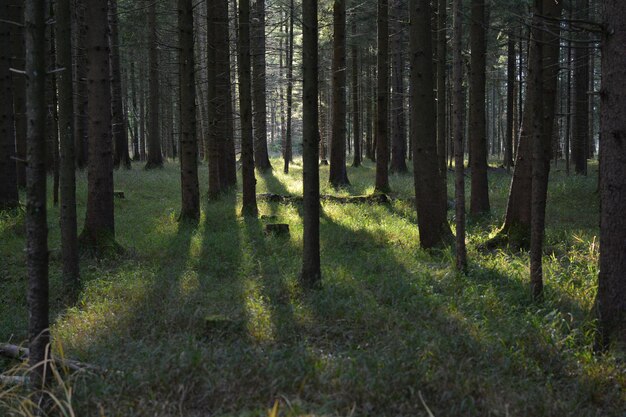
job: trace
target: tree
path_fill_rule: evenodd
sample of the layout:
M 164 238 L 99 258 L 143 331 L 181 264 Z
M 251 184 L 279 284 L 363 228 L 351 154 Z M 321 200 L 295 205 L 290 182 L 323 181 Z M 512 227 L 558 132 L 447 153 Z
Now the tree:
M 60 213 L 61 244 L 62 260 L 62 272 L 64 291 L 68 303 L 74 302 L 78 291 L 80 274 L 79 267 L 77 232 L 75 170 L 74 128 L 73 109 L 72 57 L 71 8 L 71 0 L 57 0 L 56 6 L 57 32 L 57 58 L 59 67 L 65 69 L 58 74 L 59 108 L 60 163 L 60 198 L 61 202 Z
M 451 240 L 452 236 L 447 220 L 446 207 L 442 205 L 444 190 L 438 163 L 437 154 L 434 96 L 434 81 L 432 59 L 431 9 L 429 0 L 410 0 L 410 20 L 411 86 L 410 102 L 411 111 L 410 136 L 412 141 L 414 177 L 417 215 L 421 246 L 425 248 L 431 248 L 444 245 Z
M 178 56 L 179 68 L 180 102 L 180 159 L 182 202 L 180 220 L 192 223 L 198 223 L 200 215 L 200 204 L 197 166 L 198 152 L 196 133 L 196 109 L 194 43 L 193 10 L 192 0 L 178 0 L 178 18 L 179 40 Z
M 377 43 L 378 47 L 377 64 L 378 79 L 377 82 L 377 108 L 376 131 L 376 151 L 377 155 L 376 166 L 376 171 L 375 192 L 388 193 L 390 189 L 388 177 L 389 155 L 388 124 L 389 100 L 389 8 L 388 0 L 378 0 L 378 28 Z
M 392 5 L 393 17 L 392 17 L 394 32 L 392 36 L 393 40 L 392 67 L 392 77 L 393 93 L 391 101 L 392 138 L 391 150 L 392 148 L 390 171 L 396 173 L 406 173 L 408 170 L 406 163 L 406 140 L 406 126 L 404 106 L 404 65 L 405 67 L 404 53 L 405 41 L 404 43 L 403 22 L 404 17 L 403 8 L 405 3 L 401 0 L 393 0 Z
M 333 46 L 332 69 L 332 99 L 333 103 L 332 110 L 332 137 L 330 147 L 330 161 L 329 180 L 332 186 L 336 188 L 349 185 L 346 166 L 346 5 L 345 0 L 334 0 L 333 7 Z
M 114 158 L 114 166 L 118 168 L 121 164 L 126 169 L 131 169 L 131 162 L 128 149 L 128 132 L 126 124 L 126 118 L 123 110 L 122 95 L 122 86 L 120 61 L 118 23 L 117 0 L 108 0 L 110 9 L 109 14 L 110 38 L 111 58 L 110 57 L 111 73 L 111 104 L 113 141 L 115 149 Z
M 576 174 L 587 175 L 587 158 L 589 138 L 589 97 L 588 93 L 589 79 L 589 61 L 590 57 L 589 52 L 588 38 L 585 31 L 580 31 L 576 40 L 573 50 L 574 74 L 573 72 L 574 86 L 573 91 L 574 95 L 573 99 L 572 138 L 572 158 Z M 589 0 L 578 0 L 575 2 L 576 10 L 575 17 L 580 20 L 587 20 L 589 16 Z
M 356 16 L 353 16 L 352 23 L 352 31 L 353 37 L 351 46 L 352 76 L 352 102 L 353 132 L 354 152 L 353 167 L 359 167 L 361 164 L 361 137 L 360 116 L 359 99 L 360 101 L 359 90 L 359 72 L 358 49 L 356 37 Z
M 464 113 L 463 74 L 462 44 L 463 30 L 463 26 L 461 6 L 462 0 L 453 0 L 453 7 L 454 30 L 453 37 L 454 41 L 453 54 L 453 125 L 455 165 L 456 234 L 456 268 L 463 273 L 467 270 L 467 258 L 465 240 L 465 196 L 464 163 L 463 117 Z
M 50 338 L 49 328 L 48 269 L 46 174 L 45 158 L 46 154 L 46 99 L 45 92 L 46 56 L 45 21 L 46 3 L 38 0 L 26 0 L 24 9 L 26 66 L 25 64 L 26 82 L 27 153 L 26 178 L 27 183 L 26 198 L 26 248 L 28 280 L 29 340 L 29 365 L 31 369 L 31 383 L 38 388 L 43 388 L 49 375 L 49 367 L 45 366 Z
M 17 174 L 15 156 L 15 134 L 13 100 L 13 89 L 11 71 L 10 24 L 4 21 L 0 21 L 0 94 L 2 94 L 3 99 L 0 105 L 0 210 L 16 208 L 19 204 L 19 198 L 17 184 Z M 11 16 L 10 4 L 7 0 L 0 2 L 0 10 L 3 16 Z
M 515 90 L 516 68 L 516 57 L 515 40 L 512 32 L 509 32 L 508 37 L 507 71 L 507 108 L 506 131 L 505 153 L 504 160 L 504 164 L 508 171 L 513 165 L 513 138 L 515 133 L 514 122 Z
M 18 187 L 21 189 L 26 186 L 26 149 L 27 145 L 26 106 L 26 99 L 25 94 L 26 90 L 25 77 L 20 74 L 12 74 L 13 90 L 13 104 L 15 124 L 15 142 L 17 181 Z M 25 35 L 24 24 L 24 0 L 15 0 L 9 5 L 11 21 L 16 22 L 16 25 L 11 25 L 11 49 L 12 58 L 11 68 L 20 69 L 24 68 Z
M 239 5 L 239 58 L 238 62 L 239 78 L 239 90 L 241 121 L 241 151 L 243 194 L 243 200 L 242 213 L 244 216 L 255 217 L 259 214 L 256 201 L 256 182 L 254 168 L 253 143 L 252 108 L 251 77 L 250 48 L 250 4 L 249 0 L 240 0 Z
M 447 56 L 447 10 L 448 0 L 438 0 L 437 27 L 437 73 L 436 77 L 437 95 L 437 153 L 440 175 L 442 184 L 441 203 L 447 213 L 448 198 L 447 191 L 447 169 L 446 164 L 447 148 L 446 111 L 447 107 L 446 90 Z
M 147 162 L 144 168 L 148 169 L 161 168 L 163 165 L 163 158 L 161 150 L 161 146 L 159 122 L 159 99 L 160 95 L 159 90 L 159 75 L 158 44 L 156 10 L 157 1 L 149 1 L 148 6 L 149 53 L 149 115 L 148 138 L 148 151 Z
M 84 226 L 80 239 L 83 245 L 95 251 L 101 251 L 105 249 L 115 248 L 115 234 L 113 188 L 113 165 L 111 123 L 111 110 L 110 103 L 111 99 L 108 27 L 108 2 L 102 2 L 98 0 L 87 0 L 86 5 L 85 23 L 88 28 L 86 39 L 87 75 L 89 114 L 88 134 L 89 140 L 87 209 Z
M 486 32 L 487 20 L 485 6 L 485 0 L 472 0 L 471 5 L 472 22 L 470 26 L 471 61 L 470 66 L 469 136 L 471 179 L 471 189 L 470 212 L 475 215 L 490 211 L 488 188 L 487 163 L 487 138 L 485 104 L 486 76 Z
M 315 288 L 321 284 L 319 219 L 320 212 L 319 179 L 318 159 L 319 155 L 318 143 L 319 139 L 318 112 L 318 37 L 317 0 L 303 0 L 303 159 L 303 227 L 303 263 L 301 277 L 302 285 L 307 288 Z
M 601 207 L 600 230 L 600 270 L 598 280 L 598 291 L 595 304 L 599 320 L 599 339 L 601 347 L 607 347 L 612 339 L 626 344 L 626 256 L 624 256 L 624 243 L 626 239 L 626 222 L 624 218 L 624 211 L 626 207 L 626 148 L 624 144 L 626 133 L 626 93 L 623 87 L 626 83 L 626 56 L 623 49 L 626 42 L 626 3 L 620 0 L 605 0 L 604 5 L 602 44 L 602 65 L 603 71 L 601 95 L 600 185 Z
M 87 76 L 87 62 L 85 41 L 87 29 L 85 22 L 85 0 L 75 0 L 72 17 L 73 21 L 72 23 L 73 37 L 75 41 L 73 45 L 74 71 L 75 90 L 74 101 L 74 131 L 75 151 L 76 167 L 81 170 L 86 167 L 88 156 L 88 99 L 87 86 L 86 82 Z
M 253 104 L 254 111 L 253 115 L 254 131 L 254 160 L 256 168 L 263 172 L 272 169 L 268 154 L 267 136 L 266 83 L 265 40 L 265 0 L 255 0 L 252 8 L 253 14 L 251 28 L 252 34 L 251 41 Z
M 284 172 L 288 174 L 289 168 L 289 164 L 292 159 L 292 140 L 293 130 L 292 126 L 293 102 L 293 65 L 294 43 L 294 0 L 290 0 L 289 19 L 289 33 L 288 40 L 287 63 L 287 120 L 285 140 L 284 159 Z

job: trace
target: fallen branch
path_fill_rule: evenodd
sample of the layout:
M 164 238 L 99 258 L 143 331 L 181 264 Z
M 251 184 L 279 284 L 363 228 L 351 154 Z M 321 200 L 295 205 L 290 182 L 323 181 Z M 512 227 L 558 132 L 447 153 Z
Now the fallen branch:
M 53 358 L 52 359 L 57 366 L 74 371 L 82 371 L 87 370 L 100 373 L 105 371 L 96 366 L 69 359 Z M 10 358 L 24 361 L 28 359 L 29 353 L 29 349 L 15 345 L 9 344 L 0 344 L 0 355 Z

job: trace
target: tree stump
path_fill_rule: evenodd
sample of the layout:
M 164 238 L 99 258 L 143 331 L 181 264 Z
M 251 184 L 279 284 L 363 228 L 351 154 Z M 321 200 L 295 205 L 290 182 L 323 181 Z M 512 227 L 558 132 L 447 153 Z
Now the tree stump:
M 284 236 L 288 237 L 290 234 L 289 225 L 287 224 L 282 224 L 276 223 L 278 224 L 267 224 L 265 227 L 265 235 L 267 236 L 271 235 L 279 237 L 283 237 Z

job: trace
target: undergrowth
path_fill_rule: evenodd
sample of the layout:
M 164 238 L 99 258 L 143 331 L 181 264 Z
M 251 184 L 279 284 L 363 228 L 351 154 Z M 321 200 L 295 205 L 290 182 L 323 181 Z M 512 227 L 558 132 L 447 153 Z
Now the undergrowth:
M 424 252 L 419 246 L 415 209 L 408 201 L 413 189 L 411 175 L 391 177 L 392 196 L 403 197 L 388 205 L 322 203 L 321 229 L 322 290 L 304 294 L 297 281 L 301 265 L 302 205 L 259 202 L 260 220 L 242 220 L 238 195 L 233 193 L 212 204 L 203 199 L 201 223 L 195 230 L 180 226 L 176 221 L 179 204 L 179 175 L 177 165 L 169 164 L 162 170 L 144 171 L 139 168 L 115 173 L 116 188 L 125 192 L 126 199 L 115 200 L 117 241 L 126 249 L 122 255 L 104 259 L 81 259 L 83 290 L 77 305 L 65 310 L 61 302 L 58 209 L 50 208 L 51 286 L 53 335 L 68 356 L 110 370 L 102 376 L 92 375 L 72 380 L 72 411 L 78 416 L 349 416 L 427 416 L 430 409 L 435 416 L 623 416 L 626 405 L 626 366 L 621 352 L 593 355 L 595 323 L 591 310 L 596 290 L 598 247 L 598 206 L 595 177 L 567 177 L 556 171 L 549 189 L 545 262 L 546 297 L 542 304 L 532 303 L 528 286 L 528 253 L 505 249 L 485 253 L 478 249 L 500 226 L 511 176 L 499 171 L 489 174 L 493 215 L 469 220 L 468 233 L 470 267 L 467 277 L 454 272 L 452 251 Z M 21 343 L 27 338 L 26 286 L 23 221 L 20 215 L 0 219 L 0 340 Z M 301 163 L 296 160 L 288 176 L 279 171 L 257 176 L 257 193 L 301 194 Z M 335 192 L 327 183 L 328 167 L 321 168 L 322 194 L 361 195 L 373 192 L 374 164 L 366 163 L 362 168 L 348 168 L 352 186 Z M 290 224 L 290 237 L 265 237 L 262 227 L 269 221 Z M 78 177 L 79 224 L 85 215 L 86 176 Z M 201 189 L 207 189 L 207 171 L 200 169 Z M 0 361 L 3 370 L 14 365 Z M 11 404 L 0 396 L 0 405 Z

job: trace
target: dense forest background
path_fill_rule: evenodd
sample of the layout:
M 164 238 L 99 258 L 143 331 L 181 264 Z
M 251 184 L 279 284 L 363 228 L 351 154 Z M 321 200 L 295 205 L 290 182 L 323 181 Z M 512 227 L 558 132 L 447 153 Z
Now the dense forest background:
M 0 383 L 0 414 L 14 416 L 49 415 L 151 416 L 448 415 L 622 416 L 626 407 L 626 147 L 626 3 L 616 0 L 0 0 Z

